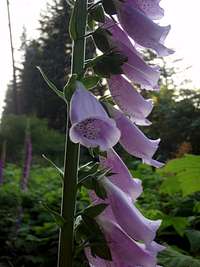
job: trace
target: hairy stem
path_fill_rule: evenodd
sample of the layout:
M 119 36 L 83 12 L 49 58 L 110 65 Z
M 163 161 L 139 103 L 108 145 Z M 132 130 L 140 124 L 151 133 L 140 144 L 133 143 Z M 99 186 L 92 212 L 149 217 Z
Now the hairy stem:
M 80 148 L 79 144 L 73 144 L 69 138 L 69 115 L 67 119 L 66 140 L 65 150 L 64 167 L 64 173 L 63 192 L 62 201 L 61 214 L 65 221 L 65 223 L 60 231 L 59 245 L 58 260 L 58 267 L 73 267 L 74 241 L 74 218 L 76 203 L 76 199 L 77 177 L 79 162 L 79 152 Z M 73 42 L 73 48 L 72 63 L 71 72 L 79 77 L 83 74 L 84 69 L 85 53 L 85 36 L 87 17 L 87 0 L 77 0 L 74 7 L 76 10 L 76 15 L 77 13 L 75 24 L 77 31 L 77 38 Z M 68 115 L 69 113 L 69 105 L 68 107 Z

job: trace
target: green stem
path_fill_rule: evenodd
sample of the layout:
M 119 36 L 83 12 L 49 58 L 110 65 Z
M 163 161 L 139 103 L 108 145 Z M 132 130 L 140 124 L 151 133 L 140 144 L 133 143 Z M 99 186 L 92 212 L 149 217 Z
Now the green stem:
M 69 115 L 67 119 L 66 140 L 65 150 L 64 169 L 64 175 L 63 192 L 62 201 L 61 214 L 65 221 L 64 225 L 60 231 L 59 245 L 58 260 L 58 267 L 73 267 L 74 241 L 74 224 L 76 201 L 77 181 L 77 177 L 79 162 L 79 152 L 80 148 L 79 144 L 72 143 L 69 137 Z M 87 0 L 77 0 L 75 4 L 76 14 L 78 14 L 77 18 L 75 22 L 77 31 L 77 39 L 73 41 L 72 74 L 77 74 L 79 78 L 83 73 L 84 69 L 85 53 L 85 36 L 87 17 Z M 68 115 L 69 113 L 69 106 L 68 109 Z

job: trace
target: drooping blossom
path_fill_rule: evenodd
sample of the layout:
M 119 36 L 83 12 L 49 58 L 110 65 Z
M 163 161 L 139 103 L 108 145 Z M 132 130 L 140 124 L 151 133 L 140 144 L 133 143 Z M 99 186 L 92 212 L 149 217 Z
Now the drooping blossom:
M 154 22 L 142 12 L 139 9 L 135 8 L 132 2 L 134 0 L 129 0 L 121 1 L 115 0 L 115 2 L 117 9 L 118 16 L 120 23 L 129 36 L 138 44 L 143 47 L 148 48 L 153 50 L 160 56 L 166 56 L 174 52 L 173 50 L 166 48 L 163 44 L 170 30 L 170 26 L 160 26 Z
M 79 143 L 87 147 L 97 147 L 99 146 L 101 150 L 107 150 L 114 146 L 118 141 L 120 137 L 120 132 L 116 125 L 115 121 L 112 119 L 110 119 L 102 106 L 96 98 L 89 92 L 88 92 L 80 82 L 77 82 L 77 86 L 75 91 L 72 97 L 70 105 L 70 117 L 72 125 L 70 129 L 70 136 L 71 140 L 75 143 Z
M 132 202 L 132 200 L 119 188 L 111 182 L 108 178 L 105 177 L 100 180 L 100 182 L 103 186 L 107 192 L 108 202 L 116 219 L 117 222 L 121 227 L 129 236 L 135 240 L 145 242 L 146 245 L 148 245 L 154 240 L 157 230 L 161 224 L 161 220 L 153 221 L 145 218 Z M 120 178 L 123 179 L 123 177 Z
M 109 246 L 114 263 L 117 263 L 119 267 L 126 266 L 135 266 L 152 267 L 156 266 L 156 259 L 155 254 L 145 249 L 143 245 L 139 243 L 134 240 L 129 236 L 127 234 L 115 221 L 104 217 L 103 215 L 99 215 L 96 220 L 102 229 L 104 233 L 106 239 Z
M 109 169 L 113 174 L 109 176 L 109 180 L 115 185 L 123 191 L 128 196 L 134 201 L 139 197 L 142 192 L 142 186 L 141 181 L 140 179 L 132 178 L 132 177 L 128 169 L 124 163 L 118 155 L 114 150 L 115 149 L 111 149 L 107 151 L 107 156 L 105 157 L 100 156 L 100 163 L 102 167 L 102 168 Z
M 126 33 L 115 23 L 109 19 L 107 17 L 106 22 L 107 23 L 103 25 L 104 28 L 109 30 L 109 32 L 113 35 L 109 38 L 110 44 L 110 46 L 119 51 L 128 58 L 127 62 L 124 63 L 122 67 L 123 73 L 133 82 L 141 85 L 142 88 L 148 90 L 158 89 L 158 84 L 157 86 L 158 80 L 160 75 L 159 68 L 154 66 L 154 67 L 147 64 L 145 62 L 142 58 L 142 56 L 135 48 L 133 42 L 131 42 Z
M 124 263 L 122 257 L 121 258 L 119 254 L 118 256 L 114 250 L 112 250 L 112 261 L 105 260 L 97 256 L 92 256 L 90 248 L 85 248 L 85 254 L 88 260 L 90 267 L 142 267 L 145 265 L 135 266 L 135 264 L 130 264 Z M 155 242 L 152 242 L 152 247 L 154 247 L 154 250 L 149 251 L 152 255 L 156 257 L 158 253 L 165 249 L 164 247 L 160 245 Z M 141 244 L 140 243 L 140 247 L 143 247 L 144 250 L 148 251 L 148 249 L 145 249 L 143 245 Z M 160 267 L 162 266 L 156 265 L 156 267 Z
M 163 166 L 163 163 L 161 163 L 153 159 L 152 158 L 158 148 L 159 143 L 161 139 L 154 140 L 147 138 L 137 126 L 133 123 L 120 111 L 113 108 L 109 108 L 109 111 L 111 115 L 115 120 L 118 128 L 120 129 L 121 135 L 120 139 L 119 141 L 123 148 L 130 154 L 134 156 L 142 159 L 144 163 L 151 165 L 158 168 Z
M 118 106 L 126 115 L 130 116 L 131 121 L 132 121 L 139 125 L 149 125 L 150 123 L 146 118 L 151 112 L 153 107 L 152 102 L 151 100 L 145 100 L 137 90 L 121 75 L 113 75 L 108 81 L 109 88 L 113 99 Z

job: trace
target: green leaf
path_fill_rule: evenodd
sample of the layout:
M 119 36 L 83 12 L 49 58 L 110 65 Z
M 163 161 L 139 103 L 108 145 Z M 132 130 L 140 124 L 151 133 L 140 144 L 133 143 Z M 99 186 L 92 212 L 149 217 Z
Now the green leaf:
M 114 47 L 111 40 L 112 34 L 107 30 L 102 28 L 98 28 L 92 35 L 95 43 L 98 49 L 104 53 L 111 51 Z
M 94 257 L 98 256 L 99 257 L 109 261 L 112 261 L 112 258 L 110 250 L 107 244 L 108 243 L 93 243 L 95 244 L 90 244 L 91 252 L 91 253 L 93 256 Z
M 178 180 L 172 175 L 173 176 L 168 175 L 167 179 L 161 184 L 160 189 L 160 193 L 164 193 L 167 194 L 172 195 L 177 193 L 180 192 L 180 185 Z
M 107 198 L 107 194 L 105 189 L 103 187 L 98 181 L 96 177 L 89 175 L 79 182 L 79 185 L 83 185 L 86 188 L 90 190 L 94 190 L 97 196 L 104 200 Z
M 162 193 L 173 194 L 179 192 L 181 192 L 183 196 L 186 196 L 194 193 L 200 191 L 200 156 L 192 155 L 185 155 L 183 158 L 171 160 L 167 163 L 165 167 L 160 170 L 157 171 L 157 172 L 167 178 L 166 179 L 161 186 L 161 189 L 160 189 Z
M 75 90 L 76 86 L 77 74 L 72 74 L 67 83 L 64 87 L 63 90 L 65 98 L 70 102 L 72 96 Z
M 90 166 L 93 166 L 94 162 L 92 161 L 88 162 L 87 163 L 80 166 L 79 168 L 79 172 L 83 171 L 87 168 L 90 168 Z
M 78 179 L 79 183 L 82 183 L 82 180 L 87 180 L 88 177 L 90 180 L 89 176 L 94 176 L 97 172 L 99 167 L 99 163 L 97 162 L 93 163 L 92 165 L 86 166 L 86 167 L 79 170 L 78 175 Z
M 91 246 L 91 251 L 93 256 L 98 256 L 107 260 L 111 260 L 111 255 L 110 250 L 107 244 L 104 236 L 100 228 L 94 219 L 87 216 L 86 215 L 82 215 L 82 220 L 78 219 L 78 223 L 76 228 L 75 229 L 75 237 L 77 242 L 82 244 L 84 243 L 87 247 L 89 243 L 90 248 Z
M 105 16 L 104 12 L 103 7 L 102 5 L 98 5 L 90 9 L 89 13 L 93 20 L 97 21 L 98 22 L 104 23 L 105 21 Z
M 89 217 L 85 215 L 82 215 L 83 221 L 86 228 L 87 228 L 89 233 L 88 238 L 91 249 L 92 255 L 95 256 L 97 255 L 98 256 L 107 260 L 112 260 L 110 250 L 105 239 L 104 235 L 101 230 L 99 226 L 94 219 Z
M 102 199 L 105 200 L 107 198 L 107 194 L 105 189 L 104 188 L 100 183 L 96 181 L 95 185 L 94 186 L 94 190 L 97 196 Z
M 189 230 L 187 231 L 186 232 L 186 236 L 188 239 L 190 243 L 191 252 L 195 253 L 196 252 L 200 251 L 200 231 L 196 230 Z
M 168 228 L 166 227 L 172 226 L 180 236 L 183 236 L 185 232 L 185 231 L 189 225 L 189 222 L 187 218 L 182 217 L 178 217 L 168 216 L 167 215 L 163 217 L 162 226 L 161 224 L 160 230 L 163 229 Z
M 81 82 L 82 82 L 87 89 L 91 89 L 95 87 L 99 82 L 101 78 L 102 77 L 96 76 L 90 76 L 82 78 Z
M 193 211 L 197 213 L 200 213 L 200 202 L 196 202 L 194 206 Z
M 55 222 L 59 227 L 63 227 L 63 226 L 65 223 L 65 221 L 63 217 L 57 212 L 53 210 L 44 203 L 42 201 L 41 203 L 44 209 L 46 209 L 53 218 Z
M 108 156 L 107 155 L 106 151 L 102 151 L 98 148 L 100 147 L 97 147 L 93 148 L 89 148 L 88 150 L 91 156 L 95 159 L 95 158 L 100 156 L 104 157 Z
M 93 31 L 95 28 L 96 24 L 92 17 L 91 18 L 90 14 L 88 14 L 88 26 L 91 31 Z
M 42 157 L 46 160 L 57 170 L 63 180 L 64 174 L 63 170 L 58 167 L 53 161 L 48 158 L 43 154 Z
M 117 74 L 121 74 L 123 73 L 122 66 L 127 60 L 127 57 L 118 52 L 110 52 L 112 53 L 102 55 L 94 59 L 92 63 L 93 67 L 94 70 L 96 74 L 106 78 L 108 78 L 112 75 Z
M 162 251 L 159 255 L 159 265 L 165 266 L 168 267 L 200 267 L 200 260 L 195 258 L 181 253 L 169 247 L 166 250 Z
M 96 205 L 95 206 L 91 206 L 87 208 L 83 211 L 83 215 L 84 214 L 89 217 L 94 218 L 98 216 L 99 214 L 103 212 L 108 205 L 106 204 L 102 204 L 104 203 Z
M 56 87 L 47 77 L 40 67 L 37 67 L 37 68 L 40 72 L 45 81 L 50 88 L 61 98 L 66 102 L 66 100 L 65 100 L 63 92 L 62 92 L 56 88 Z

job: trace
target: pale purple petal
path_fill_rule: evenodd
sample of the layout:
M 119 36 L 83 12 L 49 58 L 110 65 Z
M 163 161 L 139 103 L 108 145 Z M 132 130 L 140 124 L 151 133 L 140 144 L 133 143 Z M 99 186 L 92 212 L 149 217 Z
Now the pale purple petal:
M 101 215 L 99 215 L 97 219 L 97 221 L 102 228 L 105 235 L 108 243 L 111 250 L 111 254 L 113 255 L 113 252 L 118 258 L 118 262 L 120 263 L 120 267 L 125 266 L 123 267 L 128 266 L 132 267 L 133 266 L 154 267 L 156 264 L 156 259 L 149 251 L 144 249 L 135 241 L 127 235 L 117 223 L 111 220 L 108 220 Z
M 140 84 L 142 88 L 149 90 L 158 89 L 158 80 L 160 75 L 159 68 L 150 66 L 147 64 L 145 62 L 142 58 L 141 54 L 134 48 L 133 44 L 130 40 L 125 32 L 115 23 L 114 23 L 108 19 L 107 18 L 107 22 L 104 26 L 104 28 L 108 28 L 111 33 L 112 33 L 112 37 L 110 41 L 111 42 L 113 47 L 114 47 L 118 50 L 123 54 L 128 57 L 128 61 L 123 64 L 122 69 L 124 73 L 132 82 Z
M 142 123 L 146 125 L 146 118 L 151 112 L 153 107 L 152 102 L 151 100 L 145 100 L 137 91 L 123 76 L 119 75 L 114 75 L 109 79 L 108 80 L 109 88 L 112 96 L 115 102 L 124 113 L 130 116 L 132 121 L 134 121 L 137 125 L 137 121 L 138 122 L 140 126 Z
M 135 42 L 144 47 L 149 48 L 155 51 L 156 51 L 159 56 L 165 56 L 170 54 L 174 52 L 163 45 L 163 43 L 170 29 L 170 26 L 168 26 L 162 27 L 155 23 L 141 12 L 140 11 L 129 4 L 129 1 L 126 2 L 121 2 L 118 6 L 118 17 L 120 22 L 122 26 L 128 34 Z
M 121 112 L 120 111 L 113 108 L 111 109 L 110 107 L 110 111 L 111 115 L 115 120 L 118 128 L 119 128 L 121 132 L 121 136 L 119 141 L 123 148 L 130 154 L 143 160 L 143 162 L 156 167 L 160 167 L 164 165 L 152 159 L 153 156 L 158 148 L 159 143 L 161 139 L 154 140 L 148 139 L 137 126 L 133 123 Z
M 132 238 L 139 241 L 144 241 L 148 245 L 153 241 L 156 235 L 156 232 L 162 222 L 160 220 L 154 221 L 148 219 L 144 217 L 141 213 L 134 205 L 129 197 L 121 190 L 116 186 L 107 178 L 103 178 L 99 181 L 105 188 L 108 195 L 108 199 L 112 210 L 117 222 L 128 235 Z
M 129 37 L 126 32 L 122 29 L 118 23 L 116 23 L 108 17 L 106 17 L 106 21 L 102 26 L 102 28 L 107 29 L 112 35 L 112 39 L 113 37 L 114 43 L 110 38 L 110 42 L 114 45 L 112 46 L 117 47 L 120 43 L 125 44 L 131 51 L 133 48 L 134 53 L 138 53 L 139 56 L 139 54 L 134 47 L 134 41 L 131 39 Z
M 96 98 L 90 92 L 89 93 L 79 81 L 77 84 L 77 88 L 72 97 L 70 104 L 70 117 L 72 125 L 69 133 L 71 140 L 75 143 L 79 143 L 87 147 L 100 147 L 101 150 L 107 150 L 113 147 L 118 141 L 120 137 L 120 132 L 116 125 L 115 121 L 112 119 L 110 119 L 102 106 Z
M 128 61 L 123 64 L 122 68 L 123 72 L 131 81 L 135 83 L 140 84 L 142 89 L 151 90 L 157 90 L 159 89 L 158 84 L 158 82 L 160 75 L 159 69 L 156 67 L 152 67 L 146 64 L 143 59 L 139 57 L 136 53 L 134 53 L 124 45 L 121 45 L 122 52 L 128 57 Z
M 154 20 L 161 19 L 164 15 L 164 9 L 159 6 L 160 0 L 125 0 L 130 3 L 128 4 L 133 6 L 138 9 L 145 14 L 145 15 Z
M 93 94 L 86 90 L 82 83 L 78 82 L 76 82 L 76 89 L 72 97 L 70 104 L 70 115 L 71 123 L 73 124 L 79 122 L 92 116 L 100 116 L 105 118 L 109 118 L 106 112 L 102 106 L 99 102 L 94 96 Z
M 156 256 L 157 258 L 157 254 L 162 251 L 166 249 L 166 247 L 163 247 L 165 246 L 159 244 L 154 241 L 152 243 L 147 246 L 146 245 L 146 249 L 152 253 L 152 255 Z
M 108 261 L 101 258 L 97 256 L 95 257 L 92 256 L 90 248 L 85 248 L 84 250 L 86 258 L 88 259 L 89 265 L 91 267 L 121 267 L 117 261 L 114 257 L 112 257 L 112 261 Z
M 137 179 L 133 179 L 128 169 L 124 163 L 118 155 L 113 149 L 111 149 L 107 151 L 107 156 L 106 158 L 100 157 L 100 162 L 103 168 L 105 168 L 110 169 L 112 173 L 115 173 L 107 178 L 109 179 L 109 180 L 123 191 L 134 201 L 139 197 L 142 192 L 142 189 L 141 180 Z
M 69 131 L 70 139 L 75 143 L 79 143 L 89 148 L 90 147 L 97 147 L 99 146 L 102 151 L 108 150 L 109 149 L 113 147 L 118 141 L 120 137 L 120 132 L 116 126 L 116 123 L 111 119 L 98 116 L 94 117 L 91 112 L 90 117 L 85 119 L 80 122 L 73 124 Z

